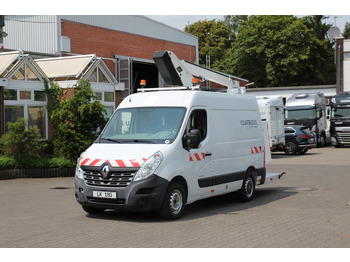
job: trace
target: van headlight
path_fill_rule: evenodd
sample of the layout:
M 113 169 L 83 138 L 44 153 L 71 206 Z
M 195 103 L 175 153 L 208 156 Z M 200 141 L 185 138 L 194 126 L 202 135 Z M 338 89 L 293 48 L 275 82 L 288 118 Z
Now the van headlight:
M 75 174 L 78 178 L 83 180 L 84 178 L 84 173 L 80 166 L 80 161 L 81 163 L 80 158 L 81 160 L 80 156 L 77 161 L 77 164 Z
M 159 150 L 158 152 L 154 154 L 145 161 L 144 163 L 137 172 L 134 177 L 134 182 L 137 181 L 144 179 L 148 177 L 153 174 L 162 161 L 163 160 L 163 156 L 161 152 Z

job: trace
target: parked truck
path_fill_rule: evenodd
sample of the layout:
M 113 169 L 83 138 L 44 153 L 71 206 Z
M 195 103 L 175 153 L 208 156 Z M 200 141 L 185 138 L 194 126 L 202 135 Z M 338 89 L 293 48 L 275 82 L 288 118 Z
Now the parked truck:
M 200 91 L 199 86 L 156 89 L 143 89 L 138 93 L 129 96 L 123 100 L 96 141 L 78 159 L 75 178 L 75 198 L 87 213 L 99 213 L 107 209 L 139 211 L 158 211 L 159 215 L 166 219 L 177 219 L 182 216 L 185 206 L 198 200 L 233 192 L 237 192 L 241 200 L 246 201 L 253 199 L 255 192 L 255 186 L 278 181 L 284 173 L 266 173 L 266 165 L 270 160 L 270 154 L 266 122 L 262 122 L 256 98 L 250 95 Z M 183 72 L 184 63 L 176 64 L 176 72 Z
M 300 125 L 308 127 L 315 136 L 318 146 L 324 146 L 330 139 L 329 133 L 327 129 L 327 116 L 325 100 L 324 94 L 320 92 L 316 93 L 299 93 L 294 95 L 287 100 L 285 106 L 285 125 Z
M 268 127 L 268 133 L 270 137 L 270 147 L 272 151 L 280 147 L 283 147 L 285 143 L 284 120 L 284 107 L 283 100 L 282 96 L 257 96 L 257 100 L 262 120 L 266 120 Z
M 336 147 L 340 147 L 346 145 L 350 145 L 350 92 L 343 92 L 331 98 L 331 129 L 332 142 Z

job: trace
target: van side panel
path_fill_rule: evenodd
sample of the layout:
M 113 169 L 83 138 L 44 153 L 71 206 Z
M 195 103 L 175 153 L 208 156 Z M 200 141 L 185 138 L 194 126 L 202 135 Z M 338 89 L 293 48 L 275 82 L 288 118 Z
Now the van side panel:
M 193 172 L 195 166 L 193 162 L 187 165 L 187 170 L 190 181 L 189 203 L 201 198 L 233 192 L 241 188 L 246 171 L 250 167 L 257 169 L 263 168 L 264 148 L 264 144 L 260 114 L 255 97 L 246 95 L 239 95 L 227 94 L 223 96 L 220 94 L 217 96 L 213 96 L 206 101 L 206 108 L 208 116 L 208 130 L 207 139 L 210 141 L 204 141 L 202 152 L 212 154 L 201 161 L 202 166 L 196 166 L 197 171 Z M 194 175 L 199 171 L 198 175 L 194 180 Z

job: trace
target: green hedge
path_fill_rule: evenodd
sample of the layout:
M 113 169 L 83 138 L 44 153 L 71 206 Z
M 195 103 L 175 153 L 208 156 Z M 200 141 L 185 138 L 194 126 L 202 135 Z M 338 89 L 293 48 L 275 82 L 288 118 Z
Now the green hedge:
M 77 162 L 73 161 L 67 159 L 63 157 L 59 157 L 39 156 L 40 155 L 34 156 L 16 157 L 9 155 L 2 155 L 4 156 L 0 156 L 0 169 L 4 169 L 27 168 L 56 168 L 75 167 L 76 163 Z

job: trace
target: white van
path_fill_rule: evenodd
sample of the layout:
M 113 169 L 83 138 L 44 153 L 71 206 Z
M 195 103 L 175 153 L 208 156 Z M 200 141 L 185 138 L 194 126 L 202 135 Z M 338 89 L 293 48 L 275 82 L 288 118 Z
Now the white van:
M 266 150 L 263 134 L 263 127 L 257 102 L 255 96 L 187 90 L 189 91 L 168 91 L 137 93 L 129 96 L 121 103 L 96 141 L 81 156 L 78 160 L 75 179 L 75 193 L 76 199 L 87 213 L 98 213 L 108 209 L 139 211 L 148 211 L 157 210 L 162 218 L 173 219 L 180 218 L 184 211 L 185 205 L 201 199 L 237 191 L 241 199 L 245 201 L 253 199 L 256 185 L 278 180 L 283 174 L 266 174 L 265 156 L 271 152 Z
M 262 120 L 266 120 L 268 125 L 268 131 L 270 138 L 270 149 L 276 149 L 285 145 L 284 117 L 284 107 L 283 100 L 282 96 L 256 96 L 257 100 L 260 111 L 261 117 Z

